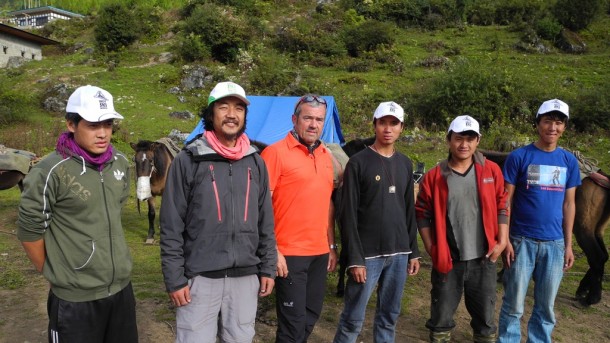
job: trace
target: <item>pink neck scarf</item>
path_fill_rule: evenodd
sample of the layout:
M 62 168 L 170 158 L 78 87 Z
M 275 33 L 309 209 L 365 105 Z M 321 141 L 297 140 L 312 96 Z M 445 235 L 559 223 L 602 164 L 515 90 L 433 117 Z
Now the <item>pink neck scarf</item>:
M 94 155 L 84 150 L 75 142 L 73 133 L 69 132 L 64 132 L 59 137 L 56 146 L 56 151 L 64 158 L 69 156 L 82 157 L 86 162 L 98 167 L 98 170 L 101 171 L 106 163 L 112 158 L 113 152 L 113 148 L 111 144 L 106 151 L 99 155 Z
M 245 133 L 242 133 L 237 139 L 235 147 L 227 147 L 222 144 L 218 139 L 214 131 L 204 131 L 204 135 L 208 143 L 213 150 L 221 156 L 230 160 L 238 160 L 242 158 L 246 154 L 250 147 L 250 141 Z

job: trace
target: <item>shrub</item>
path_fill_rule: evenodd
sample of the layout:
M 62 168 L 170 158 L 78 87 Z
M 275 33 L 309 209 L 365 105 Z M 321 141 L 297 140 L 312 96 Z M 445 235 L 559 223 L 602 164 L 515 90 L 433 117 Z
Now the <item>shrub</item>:
M 610 129 L 610 100 L 607 98 L 610 91 L 610 83 L 606 82 L 605 85 L 598 87 L 586 90 L 578 95 L 573 101 L 566 100 L 570 106 L 570 121 L 574 126 L 577 131 L 590 132 L 600 129 Z
M 467 5 L 464 11 L 466 19 L 470 24 L 477 25 L 492 25 L 495 21 L 497 1 L 495 0 L 480 0 L 478 1 L 474 1 Z
M 601 10 L 603 6 L 606 6 L 606 0 L 558 0 L 552 10 L 559 23 L 573 31 L 578 31 L 586 28 L 590 25 Z
M 117 51 L 130 45 L 139 37 L 139 27 L 138 22 L 132 12 L 122 3 L 115 3 L 104 6 L 101 10 L 96 22 L 94 33 L 97 46 L 102 51 L 108 52 Z
M 562 26 L 554 17 L 547 16 L 535 22 L 535 28 L 537 35 L 546 40 L 555 41 L 561 32 Z
M 304 58 L 311 58 L 316 55 L 331 56 L 340 56 L 345 55 L 345 48 L 337 33 L 341 29 L 342 25 L 341 20 L 325 14 L 316 13 L 312 16 L 302 16 L 295 18 L 289 18 L 285 20 L 280 24 L 274 44 L 279 50 L 295 54 L 305 55 Z
M 344 34 L 344 40 L 349 56 L 357 57 L 363 53 L 363 52 L 372 51 L 381 46 L 391 46 L 394 44 L 396 35 L 396 29 L 393 24 L 386 22 L 379 22 L 375 20 L 368 20 L 361 24 L 346 30 Z
M 213 4 L 207 3 L 205 4 L 196 6 L 180 26 L 185 37 L 193 36 L 198 38 L 200 44 L 193 51 L 201 51 L 201 44 L 207 47 L 212 57 L 221 62 L 234 62 L 238 56 L 239 50 L 247 48 L 249 42 L 248 27 L 245 25 L 246 21 L 232 12 L 231 8 L 220 6 Z M 195 41 L 195 38 L 184 38 L 188 40 Z M 186 60 L 189 57 L 183 56 Z
M 162 17 L 163 11 L 159 6 L 149 6 L 144 4 L 134 6 L 134 16 L 137 22 L 140 40 L 144 37 L 149 41 L 153 42 L 160 37 L 163 31 Z
M 259 55 L 254 58 L 252 70 L 249 74 L 249 79 L 250 83 L 249 92 L 253 94 L 270 95 L 293 94 L 293 89 L 297 86 L 299 77 L 297 72 L 288 62 L 285 57 L 279 54 L 271 52 L 267 52 Z
M 418 88 L 413 106 L 417 112 L 421 123 L 428 126 L 434 124 L 440 125 L 442 127 L 450 122 L 456 115 L 469 114 L 479 120 L 483 128 L 487 128 L 493 122 L 509 122 L 513 113 L 517 97 L 518 84 L 508 72 L 499 68 L 489 69 L 480 68 L 476 63 L 471 63 L 466 60 L 461 60 L 448 69 L 447 73 L 441 75 L 422 87 Z
M 7 125 L 13 123 L 25 121 L 28 111 L 24 111 L 28 103 L 31 103 L 31 99 L 28 99 L 28 93 L 24 93 L 17 90 L 12 87 L 13 81 L 12 83 L 9 76 L 0 75 L 0 125 Z
M 536 18 L 539 17 L 541 12 L 544 8 L 543 3 L 539 1 L 523 0 L 507 0 L 505 1 L 498 1 L 497 4 L 495 16 L 495 23 L 503 25 L 513 24 L 521 22 L 529 23 L 535 21 Z
M 202 42 L 201 36 L 197 35 L 193 33 L 187 34 L 189 35 L 179 37 L 175 46 L 177 50 L 178 54 L 184 61 L 191 62 L 202 60 L 211 57 L 210 49 Z

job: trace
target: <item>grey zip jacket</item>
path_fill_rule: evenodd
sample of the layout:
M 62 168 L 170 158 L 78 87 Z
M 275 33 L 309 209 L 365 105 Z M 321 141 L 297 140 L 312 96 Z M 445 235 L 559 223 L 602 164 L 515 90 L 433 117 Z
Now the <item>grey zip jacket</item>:
M 97 167 L 87 164 L 80 156 L 64 158 L 54 151 L 31 169 L 24 181 L 24 191 L 21 198 L 18 217 L 18 239 L 28 242 L 44 239 L 46 257 L 42 272 L 44 276 L 50 283 L 52 292 L 58 297 L 66 301 L 77 302 L 89 301 L 101 299 L 117 293 L 129 284 L 132 267 L 132 260 L 124 235 L 121 220 L 122 207 L 129 197 L 129 160 L 122 154 L 116 152 L 100 173 Z
M 267 169 L 256 148 L 252 146 L 241 160 L 229 160 L 217 154 L 202 136 L 186 146 L 175 158 L 170 167 L 160 209 L 161 237 L 160 241 L 162 269 L 167 292 L 172 292 L 185 287 L 190 279 L 198 275 L 214 278 L 243 276 L 256 274 L 274 278 L 276 271 L 277 255 L 272 208 Z

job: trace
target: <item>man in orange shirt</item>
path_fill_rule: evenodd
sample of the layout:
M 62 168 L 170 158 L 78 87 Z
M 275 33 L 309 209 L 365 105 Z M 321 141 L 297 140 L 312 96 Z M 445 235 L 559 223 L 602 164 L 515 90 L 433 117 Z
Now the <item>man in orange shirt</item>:
M 319 96 L 310 94 L 300 98 L 296 105 L 292 119 L 294 128 L 284 139 L 266 148 L 261 154 L 268 168 L 274 210 L 275 230 L 278 252 L 276 287 L 276 304 L 278 323 L 276 342 L 306 342 L 314 327 L 321 313 L 325 290 L 327 272 L 335 270 L 337 260 L 336 247 L 334 239 L 334 209 L 330 199 L 333 188 L 333 164 L 331 154 L 320 140 L 326 113 L 327 102 Z

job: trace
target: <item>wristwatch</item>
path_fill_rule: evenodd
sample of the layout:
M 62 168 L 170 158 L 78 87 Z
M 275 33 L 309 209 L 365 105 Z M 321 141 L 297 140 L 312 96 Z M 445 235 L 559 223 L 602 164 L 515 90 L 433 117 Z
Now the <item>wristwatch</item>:
M 330 249 L 332 249 L 337 250 L 339 246 L 337 245 L 339 244 L 331 244 L 329 245 Z

